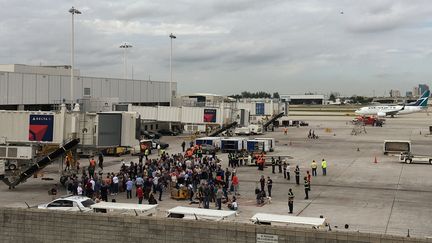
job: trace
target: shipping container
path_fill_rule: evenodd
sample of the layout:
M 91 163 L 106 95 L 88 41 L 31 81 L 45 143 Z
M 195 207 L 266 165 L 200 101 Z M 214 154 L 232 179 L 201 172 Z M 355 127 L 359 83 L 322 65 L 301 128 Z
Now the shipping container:
M 269 141 L 265 140 L 247 140 L 247 151 L 250 152 L 269 152 L 270 150 L 269 145 Z
M 197 138 L 195 141 L 196 146 L 197 145 L 206 144 L 211 145 L 217 148 L 220 148 L 221 146 L 221 138 L 219 137 L 205 137 L 201 138 Z
M 403 152 L 411 152 L 411 142 L 406 140 L 385 140 L 384 143 L 383 150 L 384 154 L 399 154 Z
M 273 138 L 255 138 L 255 140 L 267 140 L 269 144 L 269 151 L 272 152 L 274 151 L 276 146 L 275 145 L 275 139 Z
M 225 138 L 221 140 L 221 151 L 224 152 L 234 152 L 241 151 L 247 147 L 245 147 L 247 139 L 245 138 Z

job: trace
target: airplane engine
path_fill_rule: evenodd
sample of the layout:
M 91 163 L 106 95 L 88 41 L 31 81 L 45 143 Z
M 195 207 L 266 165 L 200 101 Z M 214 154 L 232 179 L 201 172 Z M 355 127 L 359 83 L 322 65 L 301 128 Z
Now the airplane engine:
M 377 115 L 379 117 L 385 117 L 386 115 L 386 113 L 382 112 L 378 112 Z

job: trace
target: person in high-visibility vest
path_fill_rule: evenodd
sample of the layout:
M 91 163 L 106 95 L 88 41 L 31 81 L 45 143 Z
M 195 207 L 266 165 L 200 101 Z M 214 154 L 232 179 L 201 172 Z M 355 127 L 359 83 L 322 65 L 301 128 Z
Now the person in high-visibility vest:
M 321 165 L 322 169 L 323 176 L 326 176 L 326 173 L 327 163 L 325 159 L 322 159 Z
M 315 160 L 313 160 L 311 164 L 312 174 L 312 176 L 317 176 L 317 170 L 316 172 L 317 168 L 317 164 Z
M 148 157 L 150 152 L 149 148 L 146 148 L 144 153 L 146 158 L 147 161 L 148 159 Z
M 292 214 L 293 212 L 293 202 L 295 195 L 294 197 L 294 193 L 293 193 L 291 188 L 289 188 L 288 197 L 288 201 L 289 213 Z

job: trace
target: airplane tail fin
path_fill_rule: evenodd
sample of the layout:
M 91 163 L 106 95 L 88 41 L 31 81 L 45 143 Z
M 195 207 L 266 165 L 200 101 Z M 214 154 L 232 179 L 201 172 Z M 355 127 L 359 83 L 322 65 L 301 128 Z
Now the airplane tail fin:
M 428 104 L 428 99 L 430 95 L 430 90 L 426 90 L 422 95 L 413 105 L 414 106 L 419 106 L 426 107 Z

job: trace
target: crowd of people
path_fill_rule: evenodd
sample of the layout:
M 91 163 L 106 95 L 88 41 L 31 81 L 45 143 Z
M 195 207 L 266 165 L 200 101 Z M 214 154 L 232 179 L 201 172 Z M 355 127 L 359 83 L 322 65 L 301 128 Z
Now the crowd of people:
M 222 204 L 226 204 L 229 209 L 237 210 L 238 204 L 236 196 L 238 196 L 239 180 L 235 168 L 231 170 L 228 168 L 223 169 L 219 158 L 215 155 L 203 155 L 198 147 L 193 154 L 183 154 L 181 153 L 169 155 L 168 153 L 163 152 L 155 159 L 145 159 L 141 155 L 138 163 L 134 162 L 126 163 L 122 160 L 120 170 L 116 173 L 103 173 L 101 169 L 97 174 L 96 162 L 94 158 L 89 159 L 89 166 L 82 168 L 81 175 L 73 174 L 67 177 L 64 183 L 67 189 L 71 194 L 78 195 L 84 195 L 91 198 L 104 201 L 108 201 L 108 195 L 117 197 L 117 195 L 126 192 L 125 199 L 137 198 L 140 205 L 144 200 L 148 200 L 149 204 L 157 204 L 158 201 L 162 201 L 162 196 L 164 192 L 186 188 L 190 202 L 199 204 L 199 207 L 210 208 L 210 203 L 215 203 L 215 208 L 222 209 Z
M 138 162 L 125 163 L 122 159 L 120 170 L 116 173 L 103 173 L 103 156 L 99 154 L 98 164 L 94 158 L 90 158 L 88 167 L 82 167 L 81 175 L 75 174 L 68 176 L 64 183 L 68 191 L 74 195 L 83 195 L 97 200 L 108 201 L 108 196 L 113 196 L 114 200 L 119 194 L 125 193 L 128 200 L 136 198 L 141 205 L 145 199 L 150 204 L 156 204 L 162 200 L 163 192 L 170 192 L 172 197 L 174 191 L 179 192 L 183 190 L 186 199 L 202 208 L 210 208 L 211 203 L 214 203 L 214 208 L 221 210 L 224 203 L 228 209 L 238 210 L 237 196 L 239 195 L 239 180 L 236 170 L 243 162 L 244 156 L 233 153 L 228 153 L 228 164 L 231 169 L 222 167 L 221 161 L 215 154 L 204 155 L 199 145 L 192 145 L 185 153 L 171 154 L 162 151 L 157 158 L 151 159 L 144 155 L 140 156 Z M 257 205 L 263 205 L 267 201 L 271 201 L 273 184 L 273 180 L 268 176 L 262 175 L 255 189 L 256 201 Z M 283 173 L 284 179 L 291 180 L 291 165 L 279 157 L 271 157 L 272 173 Z M 312 173 L 307 170 L 304 179 L 305 199 L 309 199 L 309 193 L 311 189 L 311 176 L 317 176 L 318 164 L 314 159 L 310 166 Z M 258 153 L 257 158 L 258 169 L 265 170 L 265 160 L 264 155 Z M 288 211 L 292 213 L 294 197 L 291 187 L 288 194 Z M 300 186 L 300 168 L 297 164 L 294 169 L 295 183 Z M 321 162 L 322 175 L 327 176 L 327 161 L 323 158 Z M 98 172 L 96 166 L 100 168 Z

